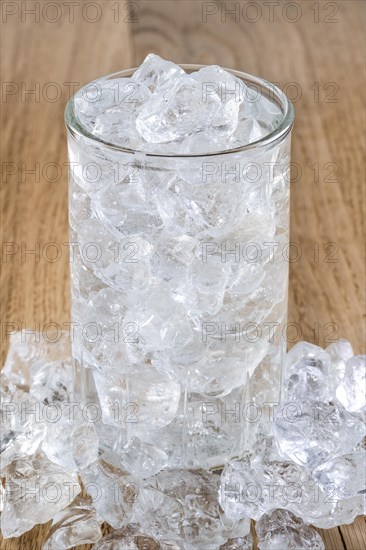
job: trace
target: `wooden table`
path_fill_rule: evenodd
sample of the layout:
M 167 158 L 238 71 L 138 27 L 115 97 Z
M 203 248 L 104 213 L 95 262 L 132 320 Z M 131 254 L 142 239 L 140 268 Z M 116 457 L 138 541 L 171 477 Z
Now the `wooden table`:
M 101 75 L 139 64 L 147 53 L 153 51 L 176 62 L 214 64 L 240 69 L 279 83 L 295 102 L 296 116 L 293 144 L 291 239 L 302 254 L 291 265 L 289 318 L 302 331 L 294 338 L 312 341 L 325 346 L 332 337 L 345 337 L 351 341 L 357 354 L 363 352 L 364 335 L 365 277 L 363 255 L 364 155 L 365 43 L 362 35 L 365 6 L 363 0 L 275 2 L 226 2 L 226 8 L 235 7 L 239 10 L 233 16 L 225 12 L 225 3 L 190 1 L 114 1 L 81 2 L 68 4 L 43 1 L 37 2 L 2 2 L 2 150 L 2 234 L 5 244 L 1 280 L 3 357 L 6 353 L 6 329 L 27 327 L 43 330 L 50 322 L 61 326 L 69 320 L 69 287 L 67 209 L 66 139 L 62 113 L 71 90 Z M 322 532 L 328 550 L 356 550 L 366 547 L 364 526 L 360 517 L 354 524 Z M 19 538 L 2 541 L 1 549 L 39 549 L 49 526 L 40 526 Z M 36 3 L 37 13 L 29 13 Z

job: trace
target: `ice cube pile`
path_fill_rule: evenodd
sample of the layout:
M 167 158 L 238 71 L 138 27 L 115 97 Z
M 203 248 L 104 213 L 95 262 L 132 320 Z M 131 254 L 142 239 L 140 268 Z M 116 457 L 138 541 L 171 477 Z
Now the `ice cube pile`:
M 42 335 L 23 331 L 12 335 L 1 382 L 1 474 L 6 486 L 1 485 L 1 527 L 4 538 L 20 536 L 36 525 L 52 521 L 43 550 L 62 550 L 82 544 L 94 543 L 93 550 L 252 550 L 254 532 L 250 528 L 250 518 L 256 520 L 256 536 L 260 550 L 324 549 L 323 541 L 313 526 L 324 529 L 351 522 L 365 510 L 365 391 L 366 356 L 353 356 L 351 344 L 343 339 L 325 349 L 303 342 L 296 344 L 285 357 L 284 398 L 254 433 L 251 449 L 228 461 L 222 472 L 199 468 L 177 468 L 169 466 L 169 455 L 156 446 L 134 438 L 125 446 L 111 434 L 108 446 L 106 428 L 90 406 L 75 401 L 75 373 L 67 343 L 70 335 L 65 333 L 53 344 L 44 341 Z M 103 439 L 104 449 L 98 443 Z
M 157 154 L 204 154 L 233 149 L 259 140 L 277 128 L 283 118 L 280 108 L 263 95 L 255 86 L 248 86 L 239 78 L 218 66 L 207 66 L 187 74 L 181 67 L 154 54 L 149 54 L 141 65 L 130 78 L 119 78 L 109 77 L 92 82 L 77 93 L 74 100 L 76 117 L 81 125 L 94 136 L 112 144 L 131 149 Z

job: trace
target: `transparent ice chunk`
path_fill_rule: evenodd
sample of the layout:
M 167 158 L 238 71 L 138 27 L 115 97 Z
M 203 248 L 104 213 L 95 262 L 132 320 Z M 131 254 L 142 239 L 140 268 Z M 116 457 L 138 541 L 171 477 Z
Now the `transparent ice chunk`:
M 331 381 L 333 392 L 334 392 L 343 379 L 346 367 L 346 363 L 354 354 L 352 346 L 350 342 L 345 339 L 341 339 L 338 341 L 330 344 L 325 350 L 329 355 L 331 359 Z
M 17 389 L 12 392 L 10 392 L 8 387 L 1 386 L 1 392 L 0 439 L 1 467 L 4 468 L 19 456 L 31 456 L 36 452 L 46 433 L 46 423 L 43 421 L 41 405 L 29 397 L 29 394 Z M 2 381 L 4 384 L 4 377 Z
M 336 390 L 336 394 L 337 398 L 348 411 L 355 412 L 360 412 L 365 410 L 366 404 L 366 356 L 359 355 L 351 358 L 347 361 L 343 379 L 341 383 Z
M 104 422 L 114 425 L 123 424 L 128 429 L 132 430 L 135 435 L 147 433 L 151 428 L 165 426 L 171 422 L 175 416 L 181 395 L 180 385 L 166 374 L 159 372 L 150 365 L 135 365 L 131 372 L 121 372 L 111 369 L 103 371 L 94 371 L 94 379 L 100 402 Z
M 112 464 L 125 470 L 138 479 L 146 478 L 154 475 L 164 468 L 168 465 L 168 456 L 166 452 L 157 446 L 151 444 L 140 440 L 140 438 L 132 437 L 125 446 L 118 441 L 116 442 L 111 451 L 103 454 L 103 459 Z
M 45 363 L 50 363 L 70 356 L 71 350 L 69 334 L 67 332 L 53 333 L 51 332 L 46 335 L 30 330 L 23 330 L 12 334 L 10 338 L 8 354 L 1 375 L 6 377 L 9 383 L 28 387 L 34 374 Z
M 170 86 L 161 93 L 153 96 L 143 106 L 136 119 L 136 127 L 141 136 L 149 143 L 165 143 L 183 139 L 188 135 L 196 133 L 210 127 L 220 111 L 221 101 L 217 94 L 210 95 L 206 98 L 202 98 L 202 87 L 196 80 L 186 74 L 171 81 Z
M 126 471 L 120 469 L 104 460 L 102 455 L 100 459 L 92 464 L 80 474 L 86 490 L 92 499 L 94 508 L 95 508 L 99 522 L 107 521 L 113 528 L 117 529 L 131 522 L 133 506 L 138 497 L 139 491 L 139 487 L 135 479 L 130 476 Z
M 313 470 L 312 475 L 324 492 L 331 491 L 334 496 L 338 499 L 349 498 L 361 494 L 366 493 L 366 460 L 364 452 L 355 452 L 350 454 L 335 457 L 329 461 L 323 463 Z
M 364 436 L 365 429 L 362 421 L 345 410 L 343 406 L 332 403 L 327 403 L 316 401 L 300 402 L 291 401 L 282 403 L 275 413 L 275 417 L 273 426 L 275 431 L 277 445 L 282 455 L 300 465 L 314 468 L 338 455 L 348 454 Z
M 83 470 L 96 460 L 98 453 L 98 446 L 99 442 L 93 422 L 87 418 L 87 411 L 78 409 L 74 407 L 71 409 L 66 408 L 55 423 L 49 423 L 47 433 L 42 443 L 42 450 L 51 461 L 71 471 Z
M 99 524 L 97 520 L 95 511 L 89 499 L 81 497 L 77 497 L 69 506 L 55 515 L 46 540 L 42 546 L 42 550 L 55 550 L 66 549 L 83 544 L 95 543 L 101 538 L 102 534 Z
M 237 538 L 233 538 L 229 539 L 226 543 L 220 546 L 219 550 L 252 550 L 253 546 L 253 538 L 251 534 L 250 533 L 244 537 Z
M 126 114 L 130 112 L 140 104 L 146 94 L 136 81 L 128 78 L 107 79 L 107 78 L 94 81 L 79 90 L 74 97 L 75 110 L 78 118 L 81 123 L 89 132 L 93 132 L 97 117 L 111 109 L 118 107 L 120 111 L 125 111 Z
M 331 363 L 329 355 L 321 347 L 305 342 L 299 342 L 287 353 L 285 361 L 285 395 L 288 400 L 304 400 L 308 399 L 326 401 L 332 399 L 332 394 L 330 384 Z
M 318 550 L 325 550 L 324 544 L 319 534 L 312 527 L 305 525 L 303 521 L 287 510 L 276 509 L 264 514 L 256 524 L 256 530 L 259 540 L 258 545 L 261 550 L 301 550 L 305 549 Z
M 116 184 L 112 184 L 104 188 L 92 198 L 92 208 L 96 216 L 116 234 L 116 237 L 128 237 L 132 243 L 135 237 L 153 238 L 153 235 L 159 233 L 162 227 L 162 221 L 154 205 L 146 192 L 136 185 L 131 185 L 124 180 Z
M 135 236 L 132 240 L 126 239 L 119 239 L 112 233 L 97 219 L 88 219 L 79 226 L 78 240 L 83 260 L 86 266 L 91 268 L 96 276 L 102 281 L 113 288 L 126 292 L 131 290 L 140 291 L 147 288 L 149 284 L 149 275 L 148 268 L 144 260 L 144 256 L 148 255 L 152 248 L 150 244 L 142 238 Z
M 148 89 L 152 93 L 157 92 L 161 93 L 162 90 L 170 86 L 173 79 L 175 79 L 185 74 L 183 69 L 177 65 L 169 61 L 163 59 L 158 55 L 149 53 L 142 63 L 133 74 L 132 79 L 135 82 L 140 83 Z
M 230 533 L 238 537 L 247 535 L 249 531 L 249 520 L 244 519 L 234 522 L 226 518 L 221 509 L 217 499 L 219 476 L 200 470 L 164 470 L 150 480 L 150 487 L 143 490 L 137 503 L 136 514 L 145 532 L 158 533 L 160 538 L 182 538 L 189 548 L 210 548 L 211 544 L 225 544 Z
M 6 482 L 5 488 L 6 492 L 6 498 L 4 507 L 1 517 L 1 527 L 4 538 L 17 537 L 29 530 L 35 525 L 46 523 L 60 511 L 71 503 L 80 491 L 77 475 L 48 460 L 41 452 L 31 457 L 20 457 L 12 462 L 5 470 Z

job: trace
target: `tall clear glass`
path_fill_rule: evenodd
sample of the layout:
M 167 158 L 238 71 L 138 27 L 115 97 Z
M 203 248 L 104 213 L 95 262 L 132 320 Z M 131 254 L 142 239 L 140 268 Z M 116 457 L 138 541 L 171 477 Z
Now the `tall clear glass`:
M 250 434 L 260 425 L 265 405 L 279 399 L 282 360 L 285 350 L 284 330 L 287 313 L 288 271 L 290 139 L 293 120 L 293 108 L 284 94 L 272 85 L 258 78 L 232 71 L 238 77 L 272 102 L 277 120 L 275 130 L 252 144 L 216 154 L 198 155 L 154 155 L 118 147 L 93 136 L 76 121 L 73 98 L 66 108 L 70 170 L 69 209 L 71 240 L 72 312 L 74 327 L 73 357 L 77 368 L 80 397 L 83 401 L 94 404 L 102 450 L 110 448 L 114 442 L 128 443 L 133 438 L 165 452 L 167 467 L 214 468 L 243 453 L 250 443 Z M 129 77 L 133 71 L 124 71 L 106 78 Z M 188 73 L 201 67 L 183 66 Z

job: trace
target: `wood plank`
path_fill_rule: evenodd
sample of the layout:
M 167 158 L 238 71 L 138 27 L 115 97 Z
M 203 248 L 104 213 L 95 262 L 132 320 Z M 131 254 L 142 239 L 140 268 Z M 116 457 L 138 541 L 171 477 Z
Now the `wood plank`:
M 341 526 L 339 529 L 342 535 L 347 550 L 364 550 L 366 547 L 366 532 L 365 517 L 358 517 L 353 524 Z
M 325 323 L 335 322 L 338 326 L 336 335 L 350 339 L 358 353 L 363 352 L 364 332 L 364 272 L 362 252 L 364 189 L 363 130 L 365 75 L 363 60 L 365 51 L 362 35 L 364 4 L 356 0 L 328 3 L 340 8 L 336 14 L 323 2 L 301 1 L 301 19 L 291 24 L 294 12 L 283 10 L 286 2 L 281 2 L 271 23 L 263 4 L 261 17 L 256 23 L 245 20 L 242 10 L 237 23 L 230 15 L 222 22 L 222 2 L 209 2 L 216 12 L 203 20 L 203 2 L 186 0 L 146 1 L 137 2 L 137 21 L 127 27 L 123 1 L 116 22 L 115 1 L 97 2 L 103 14 L 96 24 L 86 20 L 94 17 L 92 10 L 83 15 L 77 7 L 73 23 L 64 5 L 61 19 L 55 23 L 48 22 L 42 12 L 38 23 L 32 16 L 25 15 L 20 1 L 11 3 L 18 5 L 18 12 L 2 20 L 1 47 L 6 53 L 2 61 L 2 81 L 16 84 L 20 89 L 1 103 L 3 159 L 17 173 L 2 179 L 2 235 L 5 242 L 19 244 L 24 249 L 9 257 L 2 267 L 1 284 L 2 322 L 12 322 L 33 329 L 54 321 L 60 325 L 69 320 L 69 281 L 68 256 L 63 243 L 67 242 L 67 197 L 66 146 L 63 111 L 68 94 L 67 82 L 85 83 L 100 75 L 139 63 L 152 50 L 177 62 L 212 63 L 239 69 L 276 81 L 292 95 L 301 90 L 301 98 L 295 103 L 296 122 L 293 138 L 293 162 L 301 169 L 302 177 L 292 184 L 292 239 L 301 247 L 302 259 L 291 264 L 290 302 L 289 320 L 299 325 L 304 339 L 315 341 L 314 327 L 319 326 L 319 344 L 323 345 L 332 328 Z M 320 530 L 328 550 L 357 549 L 365 547 L 364 523 L 359 518 L 353 525 L 331 530 Z M 38 526 L 22 537 L 1 542 L 2 550 L 39 549 L 49 527 Z M 42 255 L 48 242 L 56 242 L 63 252 L 58 262 L 46 261 Z M 324 244 L 334 241 L 339 247 L 335 263 L 326 263 Z M 56 163 L 63 169 L 60 178 L 52 184 L 53 172 L 41 173 L 50 161 Z M 39 101 L 23 93 L 39 82 Z M 33 168 L 37 161 L 41 172 L 39 181 L 23 170 Z M 62 97 L 54 102 L 46 99 L 56 88 L 62 90 Z M 39 242 L 40 258 L 24 254 L 25 250 L 33 250 Z M 314 261 L 314 243 L 319 243 L 320 261 Z M 326 163 L 335 163 L 337 181 L 329 180 L 333 165 Z M 338 102 L 330 103 L 332 88 L 334 82 L 338 88 L 333 97 Z M 311 8 L 312 4 L 319 7 L 319 23 L 315 22 L 316 13 Z M 315 162 L 319 167 L 319 184 L 314 179 Z M 254 19 L 255 13 L 247 11 L 247 19 Z M 35 2 L 25 2 L 30 8 Z

